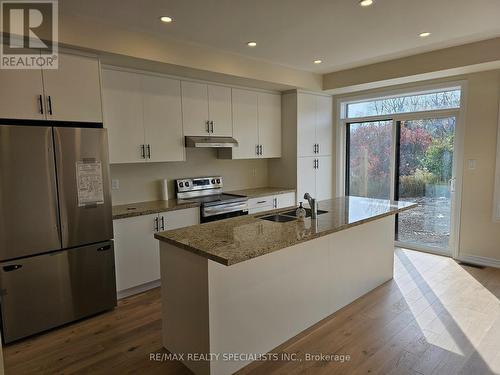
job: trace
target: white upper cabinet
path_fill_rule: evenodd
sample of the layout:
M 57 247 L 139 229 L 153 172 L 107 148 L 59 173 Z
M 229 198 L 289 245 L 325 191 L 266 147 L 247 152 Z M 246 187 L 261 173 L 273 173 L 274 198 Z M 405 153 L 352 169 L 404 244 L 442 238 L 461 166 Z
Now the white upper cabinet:
M 316 96 L 308 94 L 298 94 L 297 107 L 297 138 L 298 156 L 315 156 L 314 147 L 316 140 Z
M 315 135 L 316 133 L 317 154 L 321 156 L 332 155 L 333 131 L 333 112 L 332 114 L 333 107 L 332 98 L 328 96 L 316 96 L 316 128 Z
M 108 130 L 109 153 L 110 163 L 126 163 L 143 162 L 144 129 L 142 123 L 142 111 L 141 78 L 139 74 L 131 73 L 115 70 L 104 69 L 103 72 L 103 93 L 104 125 Z
M 231 92 L 231 88 L 227 87 L 187 81 L 182 81 L 182 110 L 184 129 L 184 135 L 189 136 L 232 136 Z
M 208 88 L 206 84 L 187 81 L 181 81 L 182 109 L 184 135 L 191 136 L 208 136 L 210 133 L 208 109 Z
M 0 118 L 17 119 L 30 119 L 41 120 L 45 119 L 45 111 L 43 107 L 44 98 L 43 93 L 42 75 L 41 70 L 8 70 L 0 69 Z
M 259 143 L 262 147 L 262 154 L 259 156 L 266 158 L 275 158 L 281 156 L 281 95 L 265 93 L 258 93 L 258 125 Z
M 299 93 L 297 105 L 297 119 L 298 157 L 311 156 L 323 156 L 332 154 L 332 139 L 333 135 L 332 130 L 332 97 L 311 94 Z
M 232 152 L 232 159 L 245 159 L 257 157 L 258 139 L 258 115 L 257 102 L 258 104 L 257 92 L 248 90 L 236 89 L 232 89 L 233 132 L 233 137 L 238 141 L 238 145 L 230 149 L 221 150 L 221 152 Z
M 216 136 L 233 136 L 232 121 L 231 88 L 222 86 L 212 85 L 208 85 L 208 101 L 210 128 L 211 135 Z
M 99 63 L 96 58 L 76 55 L 64 54 L 59 55 L 58 69 L 47 70 L 43 70 L 43 77 L 47 114 L 47 119 L 62 121 L 95 122 L 102 122 L 101 90 L 100 85 Z
M 102 122 L 101 90 L 100 85 L 99 63 L 97 58 L 91 57 L 60 53 L 58 70 L 0 70 L 0 118 L 47 120 L 87 122 Z
M 181 161 L 185 158 L 182 128 L 182 114 L 180 90 L 180 81 L 159 76 L 127 72 L 113 69 L 104 69 L 103 74 L 103 93 L 104 125 L 108 130 L 110 163 L 120 163 Z
M 270 158 L 281 157 L 281 95 L 242 89 L 232 89 L 232 116 L 233 136 L 238 142 L 238 146 L 219 150 L 219 157 L 237 159 Z
M 143 112 L 146 150 L 149 161 L 181 161 L 185 159 L 184 146 L 184 140 L 182 126 L 182 117 L 180 88 L 180 81 L 161 77 L 143 75 L 142 79 L 143 105 Z

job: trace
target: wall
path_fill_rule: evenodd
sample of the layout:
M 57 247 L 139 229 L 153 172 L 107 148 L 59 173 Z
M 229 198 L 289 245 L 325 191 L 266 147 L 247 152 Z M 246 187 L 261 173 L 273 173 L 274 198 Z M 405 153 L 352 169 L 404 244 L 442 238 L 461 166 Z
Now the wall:
M 217 151 L 213 149 L 187 149 L 185 162 L 121 164 L 111 165 L 111 179 L 119 179 L 121 189 L 112 191 L 113 205 L 160 199 L 161 195 L 160 180 L 167 178 L 169 182 L 169 195 L 171 199 L 175 196 L 174 186 L 174 180 L 178 178 L 214 175 L 222 175 L 224 179 L 224 191 L 247 188 L 268 186 L 268 163 L 267 159 L 253 160 L 228 160 L 216 159 Z
M 59 42 L 65 46 L 92 51 L 103 55 L 102 59 L 106 63 L 122 65 L 121 57 L 135 58 L 136 68 L 148 69 L 147 63 L 160 63 L 162 67 L 157 66 L 156 71 L 169 74 L 201 79 L 255 87 L 269 87 L 270 83 L 283 89 L 299 87 L 312 90 L 321 90 L 322 84 L 322 75 L 295 69 L 246 57 L 197 44 L 185 42 L 165 36 L 159 36 L 122 27 L 116 27 L 82 17 L 77 17 L 65 13 L 59 20 Z M 143 61 L 147 66 L 141 66 L 138 61 Z M 112 55 L 115 59 L 109 59 L 108 55 Z
M 500 266 L 500 224 L 492 221 L 496 149 L 500 94 L 500 70 L 489 71 L 424 82 L 414 85 L 405 85 L 356 93 L 351 95 L 381 92 L 396 88 L 418 87 L 418 85 L 461 80 L 466 80 L 468 84 L 465 117 L 464 164 L 461 166 L 463 171 L 462 201 L 459 252 L 459 257 L 474 257 L 468 260 L 482 261 Z M 477 159 L 477 165 L 475 170 L 469 170 L 466 165 L 468 159 Z

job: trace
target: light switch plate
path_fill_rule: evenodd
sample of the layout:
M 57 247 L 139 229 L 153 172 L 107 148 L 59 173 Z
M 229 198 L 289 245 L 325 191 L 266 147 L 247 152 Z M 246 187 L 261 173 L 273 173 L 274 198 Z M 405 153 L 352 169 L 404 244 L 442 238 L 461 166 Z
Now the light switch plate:
M 476 168 L 477 163 L 476 159 L 468 159 L 468 169 L 471 170 L 475 170 Z
M 112 184 L 111 182 L 112 188 L 112 190 L 118 190 L 120 188 L 120 184 L 118 179 L 112 179 Z

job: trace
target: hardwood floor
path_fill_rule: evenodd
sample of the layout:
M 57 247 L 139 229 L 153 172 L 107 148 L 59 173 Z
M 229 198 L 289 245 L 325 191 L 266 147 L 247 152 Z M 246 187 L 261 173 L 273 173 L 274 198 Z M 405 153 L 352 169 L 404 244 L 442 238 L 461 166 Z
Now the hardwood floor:
M 256 362 L 239 371 L 239 374 L 416 374 L 500 374 L 500 269 L 487 268 L 483 269 L 461 266 L 449 258 L 406 250 L 397 249 L 394 279 L 376 289 L 274 350 L 275 353 L 294 353 L 300 361 L 278 361 Z M 178 362 L 156 362 L 149 359 L 150 353 L 165 353 L 161 343 L 160 297 L 158 288 L 120 301 L 118 308 L 113 311 L 4 347 L 6 374 L 51 374 L 60 373 L 125 374 L 130 373 L 153 374 L 189 374 L 188 370 Z M 344 361 L 306 360 L 306 354 L 316 353 L 345 355 Z

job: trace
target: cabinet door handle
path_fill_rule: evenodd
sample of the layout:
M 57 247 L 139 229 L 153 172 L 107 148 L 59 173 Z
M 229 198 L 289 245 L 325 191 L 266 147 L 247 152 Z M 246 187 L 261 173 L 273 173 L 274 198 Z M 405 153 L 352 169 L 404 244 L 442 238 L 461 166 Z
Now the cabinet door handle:
M 317 147 L 317 152 L 319 155 L 320 151 L 320 145 L 318 142 Z
M 147 146 L 147 155 L 148 159 L 151 159 L 151 148 L 149 143 Z
M 317 168 L 318 170 L 320 166 L 319 163 L 319 159 L 317 159 Z
M 313 169 L 317 169 L 317 159 L 314 159 L 314 164 Z
M 159 220 L 157 216 L 154 220 L 154 228 L 155 232 L 158 232 L 159 230 Z
M 165 223 L 164 216 L 161 216 L 161 230 L 164 231 L 165 229 Z
M 214 133 L 214 121 L 210 121 L 211 129 L 211 131 L 209 132 Z
M 38 97 L 39 105 L 39 110 L 41 114 L 44 114 L 43 105 L 43 101 L 41 93 Z
M 145 146 L 143 143 L 140 147 L 141 151 L 141 158 L 144 159 L 146 158 L 145 151 Z
M 260 155 L 263 155 L 263 145 L 260 145 Z
M 52 109 L 52 105 L 51 96 L 49 95 L 47 100 L 48 102 L 48 111 L 49 115 L 52 115 L 53 113 Z
M 207 133 L 210 133 L 210 122 L 208 119 L 206 122 L 206 129 Z
M 256 155 L 259 155 L 259 145 L 256 145 Z

